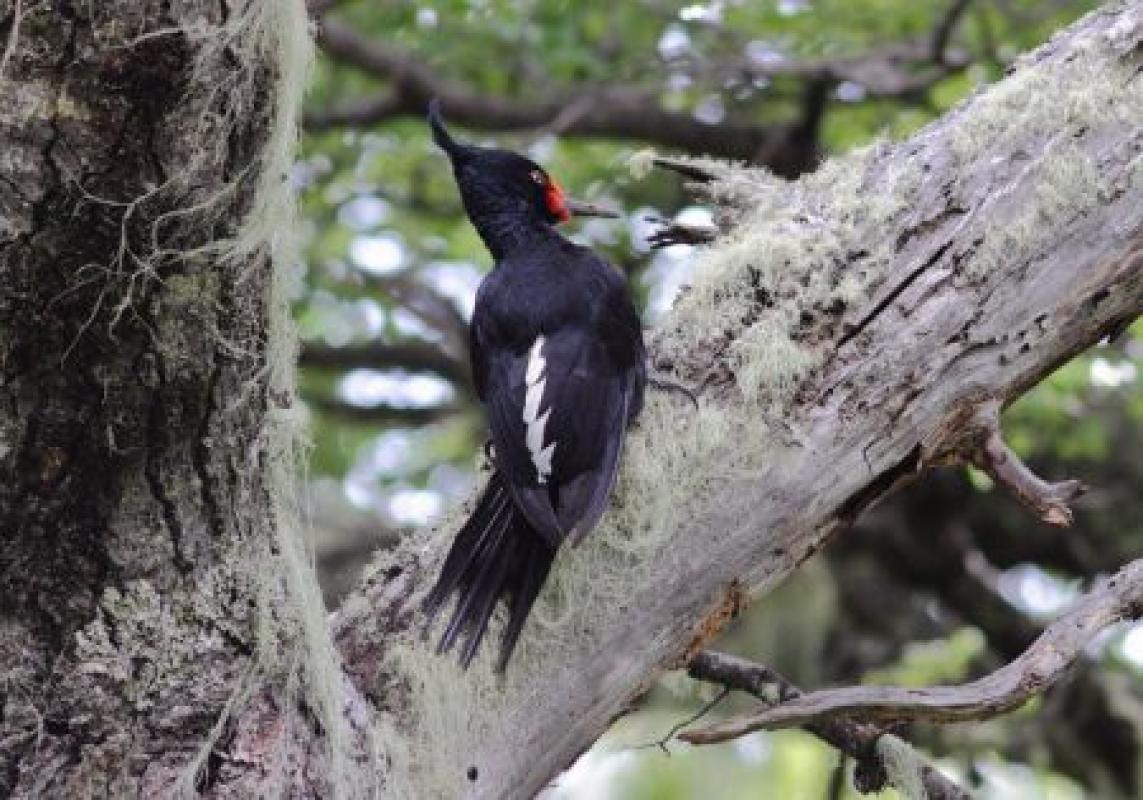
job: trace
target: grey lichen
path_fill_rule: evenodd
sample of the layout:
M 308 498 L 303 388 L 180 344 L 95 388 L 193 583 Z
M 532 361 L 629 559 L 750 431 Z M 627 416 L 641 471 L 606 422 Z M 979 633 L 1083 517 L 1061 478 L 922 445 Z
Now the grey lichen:
M 654 340 L 655 359 L 704 390 L 697 410 L 676 398 L 653 393 L 629 444 L 618 492 L 599 529 L 577 549 L 561 553 L 505 676 L 494 676 L 487 653 L 466 674 L 410 637 L 386 640 L 385 678 L 408 687 L 414 716 L 384 715 L 379 723 L 391 739 L 388 785 L 398 797 L 410 792 L 453 797 L 471 789 L 464 771 L 471 757 L 493 743 L 520 741 L 520 732 L 537 729 L 529 716 L 539 707 L 584 707 L 555 697 L 569 665 L 591 670 L 582 655 L 607 653 L 608 674 L 593 675 L 589 684 L 606 691 L 647 679 L 647 674 L 615 676 L 638 660 L 622 656 L 627 642 L 604 641 L 617 619 L 639 610 L 626 608 L 631 598 L 655 598 L 658 586 L 677 585 L 690 568 L 671 538 L 680 520 L 705 519 L 707 497 L 727 497 L 726 487 L 764 483 L 771 464 L 798 463 L 787 454 L 799 447 L 796 431 L 777 430 L 767 421 L 788 411 L 799 390 L 837 349 L 840 332 L 872 303 L 890 276 L 901 280 L 939 262 L 941 281 L 959 268 L 968 281 L 995 268 L 1003 254 L 1024 264 L 1042 243 L 1029 240 L 1031 221 L 1010 228 L 1014 240 L 997 239 L 976 252 L 981 265 L 958 264 L 931 231 L 951 237 L 988 220 L 974 218 L 962 208 L 982 205 L 964 192 L 991 188 L 991 181 L 957 182 L 958 169 L 989 170 L 991 154 L 1018 152 L 1026 143 L 1021 121 L 1042 120 L 1040 99 L 1010 118 L 1014 103 L 1003 83 L 901 145 L 880 143 L 825 163 L 818 171 L 790 184 L 761 171 L 703 159 L 695 164 L 714 177 L 703 190 L 715 206 L 724 237 L 697 255 L 693 281 Z M 1093 177 L 1092 165 L 1061 144 L 1055 158 L 1046 160 L 1029 206 L 1048 229 L 1085 204 L 1090 206 L 1103 188 Z M 1122 88 L 1121 62 L 1097 51 L 1090 69 L 1079 67 L 1080 83 L 1099 76 Z M 419 534 L 401 545 L 413 554 L 435 551 L 431 537 L 447 538 L 461 520 L 459 512 L 430 534 Z M 1069 120 L 1099 122 L 1112 112 L 1103 100 L 1077 97 Z M 496 753 L 504 774 L 528 774 L 529 752 Z M 903 791 L 917 797 L 915 770 L 903 762 L 895 777 Z M 713 527 L 702 532 L 717 553 L 724 537 L 749 535 Z M 1017 92 L 1034 89 L 1041 78 L 1017 75 Z M 651 631 L 641 643 L 660 653 L 662 632 Z M 924 244 L 916 264 L 911 247 L 914 239 Z M 1060 58 L 1046 74 L 1070 67 Z M 956 240 L 971 250 L 972 235 Z M 632 167 L 646 168 L 646 153 Z M 886 757 L 900 755 L 888 742 Z
M 918 167 L 905 159 L 894 171 L 879 168 L 890 162 L 891 146 L 882 143 L 830 161 L 813 173 L 791 184 L 758 170 L 729 171 L 725 166 L 706 191 L 734 223 L 723 240 L 698 255 L 695 280 L 672 314 L 671 334 L 659 338 L 658 351 L 670 362 L 684 362 L 694 350 L 692 336 L 697 333 L 715 353 L 728 350 L 738 389 L 746 400 L 771 407 L 788 400 L 798 385 L 820 361 L 822 349 L 811 334 L 819 324 L 835 321 L 861 301 L 882 274 L 894 251 L 893 241 L 874 232 L 888 229 L 913 201 L 921 179 Z
M 978 281 L 995 272 L 998 267 L 1036 249 L 1042 241 L 1088 207 L 1103 192 L 1109 191 L 1120 176 L 1105 173 L 1091 155 L 1091 148 L 1082 149 L 1075 143 L 1090 131 L 1115 126 L 1138 131 L 1143 119 L 1143 84 L 1131 59 L 1120 56 L 1138 45 L 1143 32 L 1138 26 L 1121 30 L 1117 37 L 1096 37 L 1077 49 L 1066 62 L 1054 61 L 1039 69 L 1018 69 L 1010 78 L 966 104 L 951 137 L 951 151 L 960 162 L 1012 169 L 1012 180 L 996 194 L 1019 193 L 1023 201 L 1013 216 L 989 216 L 980 243 L 962 271 L 963 280 Z M 979 156 L 999 149 L 1016 136 L 1022 143 L 1022 163 L 1009 165 Z M 1054 41 L 1020 60 L 1019 65 L 1031 64 L 1058 44 Z

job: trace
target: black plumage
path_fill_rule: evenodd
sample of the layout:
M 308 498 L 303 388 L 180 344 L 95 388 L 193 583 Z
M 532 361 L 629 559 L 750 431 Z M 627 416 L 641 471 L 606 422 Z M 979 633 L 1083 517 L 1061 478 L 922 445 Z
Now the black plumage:
M 454 593 L 457 603 L 438 646 L 444 653 L 465 637 L 459 660 L 466 667 L 476 652 L 498 601 L 505 600 L 510 614 L 502 635 L 499 668 L 506 664 L 559 547 L 565 540 L 576 545 L 599 521 L 614 483 L 626 428 L 641 410 L 646 379 L 645 354 L 641 324 L 622 275 L 597 254 L 562 237 L 553 226 L 575 214 L 603 214 L 602 209 L 565 198 L 562 189 L 537 164 L 513 152 L 458 143 L 445 129 L 435 102 L 429 116 L 435 142 L 449 155 L 467 215 L 495 259 L 495 267 L 480 285 L 470 329 L 470 357 L 476 390 L 487 411 L 492 438 L 494 470 L 472 514 L 456 536 L 437 582 L 424 601 L 430 622 Z

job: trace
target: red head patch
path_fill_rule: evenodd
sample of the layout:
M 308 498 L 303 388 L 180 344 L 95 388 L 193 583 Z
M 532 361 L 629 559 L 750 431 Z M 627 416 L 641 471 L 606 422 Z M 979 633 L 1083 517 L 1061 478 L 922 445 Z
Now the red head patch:
M 549 178 L 545 190 L 545 200 L 548 211 L 560 222 L 566 222 L 571 218 L 571 214 L 566 205 L 564 192 L 562 188 L 556 181 Z

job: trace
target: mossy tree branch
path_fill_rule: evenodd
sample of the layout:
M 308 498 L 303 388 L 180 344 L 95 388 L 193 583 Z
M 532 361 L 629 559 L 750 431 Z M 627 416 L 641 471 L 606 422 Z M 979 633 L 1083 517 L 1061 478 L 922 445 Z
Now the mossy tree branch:
M 336 618 L 336 634 L 356 683 L 381 706 L 386 729 L 407 731 L 418 759 L 394 758 L 394 773 L 426 791 L 496 798 L 537 791 L 573 760 L 660 670 L 685 663 L 743 603 L 764 593 L 889 492 L 934 466 L 964 462 L 966 433 L 990 403 L 1002 409 L 1059 365 L 1143 311 L 1143 204 L 1139 203 L 1141 134 L 1138 109 L 1139 3 L 1118 3 L 1085 19 L 1019 62 L 1009 79 L 977 95 L 902 145 L 874 148 L 788 186 L 764 174 L 699 163 L 728 232 L 706 252 L 693 287 L 653 338 L 658 368 L 703 391 L 698 413 L 682 398 L 656 395 L 631 439 L 623 482 L 604 526 L 577 550 L 563 553 L 508 674 L 496 679 L 482 662 L 465 674 L 425 652 L 415 632 L 419 592 L 430 582 L 455 520 L 428 538 L 416 537 L 378 561 L 362 589 Z M 836 289 L 859 275 L 861 286 Z

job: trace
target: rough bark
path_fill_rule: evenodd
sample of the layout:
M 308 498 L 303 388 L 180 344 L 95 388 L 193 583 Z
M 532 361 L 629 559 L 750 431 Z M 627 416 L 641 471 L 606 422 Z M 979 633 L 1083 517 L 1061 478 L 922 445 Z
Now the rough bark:
M 272 264 L 263 249 L 237 261 L 189 253 L 233 235 L 256 194 L 257 165 L 269 133 L 271 64 L 241 64 L 233 51 L 202 60 L 234 8 L 214 0 L 0 3 L 0 41 L 7 41 L 0 94 L 0 465 L 0 791 L 4 797 L 167 797 L 218 719 L 255 647 L 259 580 L 244 566 L 268 553 L 274 519 L 267 482 L 267 298 Z
M 1009 402 L 1066 359 L 1143 311 L 1138 51 L 1143 3 L 1121 3 L 1078 24 L 1024 62 L 1010 81 L 1032 76 L 1028 109 L 983 93 L 901 146 L 880 148 L 826 176 L 853 180 L 869 201 L 898 190 L 893 175 L 917 173 L 907 199 L 882 216 L 848 216 L 849 242 L 865 242 L 834 263 L 803 262 L 798 269 L 866 273 L 868 290 L 853 307 L 814 307 L 805 294 L 749 287 L 751 269 L 711 294 L 746 288 L 753 304 L 743 316 L 719 318 L 722 303 L 712 302 L 706 327 L 690 327 L 702 292 L 689 294 L 655 339 L 661 367 L 702 388 L 700 413 L 684 399 L 656 396 L 630 443 L 624 485 L 604 526 L 580 549 L 563 554 L 506 676 L 495 678 L 484 660 L 466 674 L 428 653 L 416 633 L 418 593 L 429 583 L 451 532 L 415 537 L 382 558 L 333 622 L 347 681 L 326 664 L 311 680 L 341 693 L 324 707 L 271 680 L 241 694 L 253 650 L 294 656 L 285 641 L 257 635 L 266 584 L 252 568 L 276 556 L 267 414 L 285 399 L 270 391 L 267 349 L 269 258 L 255 250 L 243 263 L 182 254 L 233 233 L 256 188 L 243 177 L 267 139 L 271 69 L 261 66 L 243 94 L 228 93 L 228 58 L 204 65 L 196 30 L 223 23 L 227 4 L 186 2 L 4 5 L 4 39 L 21 22 L 4 68 L 2 130 L 5 171 L 0 187 L 0 576 L 1 671 L 0 788 L 16 796 L 170 796 L 212 730 L 222 728 L 197 785 L 206 796 L 329 796 L 331 782 L 395 796 L 529 797 L 572 761 L 656 675 L 704 643 L 742 603 L 773 586 L 869 505 L 925 468 L 964 455 L 967 423 L 987 401 Z M 774 313 L 793 310 L 801 322 L 788 348 L 810 366 L 797 375 L 797 390 L 760 404 L 745 387 L 749 353 Z M 1115 94 L 1134 114 L 1102 107 L 1042 124 L 1010 124 L 1015 115 L 1059 103 L 1084 111 L 1071 71 L 1094 64 L 1123 82 L 1092 95 Z M 212 197 L 234 185 L 211 224 L 164 226 L 163 214 Z M 214 157 L 202 158 L 203 119 L 246 102 Z M 1098 174 L 1059 200 L 1063 148 Z M 805 227 L 818 224 L 813 184 L 790 199 Z M 665 476 L 675 495 L 642 498 L 650 474 Z M 325 746 L 357 756 L 334 770 L 326 763 Z M 766 180 L 727 172 L 723 187 L 733 207 L 733 183 Z M 337 714 L 359 737 L 338 742 Z M 710 430 L 722 431 L 719 448 L 702 449 Z

